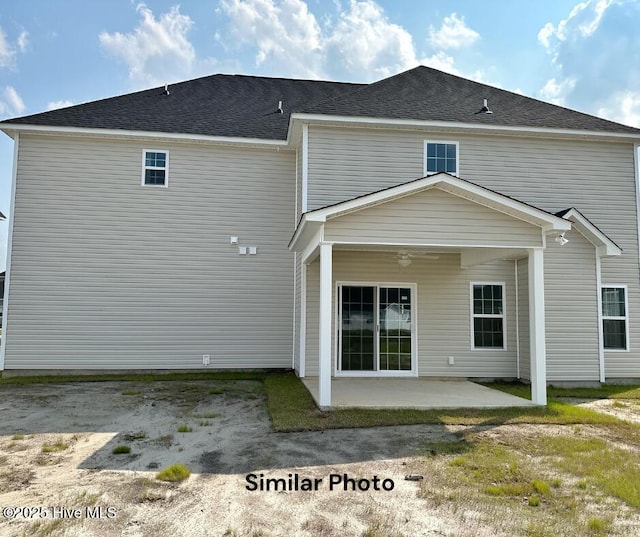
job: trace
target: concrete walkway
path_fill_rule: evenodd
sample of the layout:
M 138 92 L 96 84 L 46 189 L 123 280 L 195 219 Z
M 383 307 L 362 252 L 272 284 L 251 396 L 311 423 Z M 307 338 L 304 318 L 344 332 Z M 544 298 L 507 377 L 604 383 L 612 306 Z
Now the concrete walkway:
M 408 408 L 417 409 L 440 408 L 484 408 L 527 407 L 534 406 L 531 401 L 464 380 L 436 380 L 421 378 L 333 378 L 332 383 L 332 408 L 358 407 L 373 408 Z M 301 379 L 317 403 L 318 400 L 318 378 L 309 377 Z

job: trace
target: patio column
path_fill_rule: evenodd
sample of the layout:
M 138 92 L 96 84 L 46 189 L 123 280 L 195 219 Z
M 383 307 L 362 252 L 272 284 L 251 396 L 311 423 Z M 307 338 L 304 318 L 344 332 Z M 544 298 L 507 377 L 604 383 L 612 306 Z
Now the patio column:
M 542 249 L 530 249 L 528 255 L 529 316 L 530 330 L 530 354 L 531 394 L 533 403 L 539 405 L 547 405 L 546 380 L 546 362 L 544 284 L 544 258 Z
M 321 408 L 330 407 L 331 403 L 331 327 L 332 293 L 333 282 L 332 273 L 332 244 L 320 243 L 320 268 L 319 333 L 319 404 Z

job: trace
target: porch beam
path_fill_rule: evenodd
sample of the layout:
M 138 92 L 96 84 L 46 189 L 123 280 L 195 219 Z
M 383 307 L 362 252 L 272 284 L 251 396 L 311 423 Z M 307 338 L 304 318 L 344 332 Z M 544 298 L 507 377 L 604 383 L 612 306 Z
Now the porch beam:
M 543 249 L 530 249 L 528 256 L 529 318 L 530 328 L 530 370 L 532 403 L 543 406 L 547 404 L 546 381 L 546 354 L 545 331 L 544 266 Z
M 460 269 L 467 269 L 477 265 L 487 263 L 495 260 L 507 258 L 524 257 L 525 253 L 524 249 L 508 248 L 466 248 L 461 250 L 460 255 Z
M 319 248 L 320 252 L 320 275 L 319 342 L 319 397 L 318 403 L 321 408 L 327 408 L 331 406 L 331 322 L 332 300 L 332 249 L 333 247 L 331 243 L 321 243 Z

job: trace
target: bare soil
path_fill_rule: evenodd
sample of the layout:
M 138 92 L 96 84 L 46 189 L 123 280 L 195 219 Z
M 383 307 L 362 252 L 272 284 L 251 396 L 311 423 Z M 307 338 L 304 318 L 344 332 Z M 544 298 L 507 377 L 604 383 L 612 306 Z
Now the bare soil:
M 419 470 L 426 442 L 453 442 L 465 428 L 440 425 L 407 426 L 285 434 L 271 432 L 262 383 L 249 381 L 139 383 L 121 382 L 2 386 L 0 405 L 0 536 L 123 536 L 128 537 L 299 536 L 496 536 L 502 534 L 494 525 L 459 516 L 426 501 L 421 491 L 428 485 L 429 475 L 421 482 L 404 479 L 407 475 Z M 167 483 L 156 480 L 157 471 L 178 462 L 187 465 L 193 473 L 184 483 Z M 474 428 L 484 434 L 531 434 L 530 426 L 505 428 Z M 267 486 L 266 479 L 283 479 L 274 490 L 248 490 L 247 475 L 254 474 L 253 482 Z M 317 490 L 282 490 L 282 485 L 297 474 L 299 485 L 318 482 Z M 113 448 L 124 444 L 132 448 L 129 454 L 112 454 Z M 192 432 L 178 432 L 179 426 L 187 426 Z M 551 434 L 558 428 L 546 427 Z

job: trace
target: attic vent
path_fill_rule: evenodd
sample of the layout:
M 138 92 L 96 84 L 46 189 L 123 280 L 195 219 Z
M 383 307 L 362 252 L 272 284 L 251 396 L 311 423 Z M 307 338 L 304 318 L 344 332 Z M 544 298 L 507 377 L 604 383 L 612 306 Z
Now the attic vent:
M 488 100 L 486 99 L 484 99 L 482 108 L 475 114 L 492 114 L 493 112 L 489 109 L 488 104 Z
M 283 114 L 284 113 L 283 108 L 283 101 L 281 100 L 279 101 L 278 102 L 278 107 L 276 112 L 279 114 Z
M 167 95 L 166 96 L 170 95 L 170 90 L 169 92 L 168 84 L 165 84 L 165 89 L 164 87 L 163 95 Z

